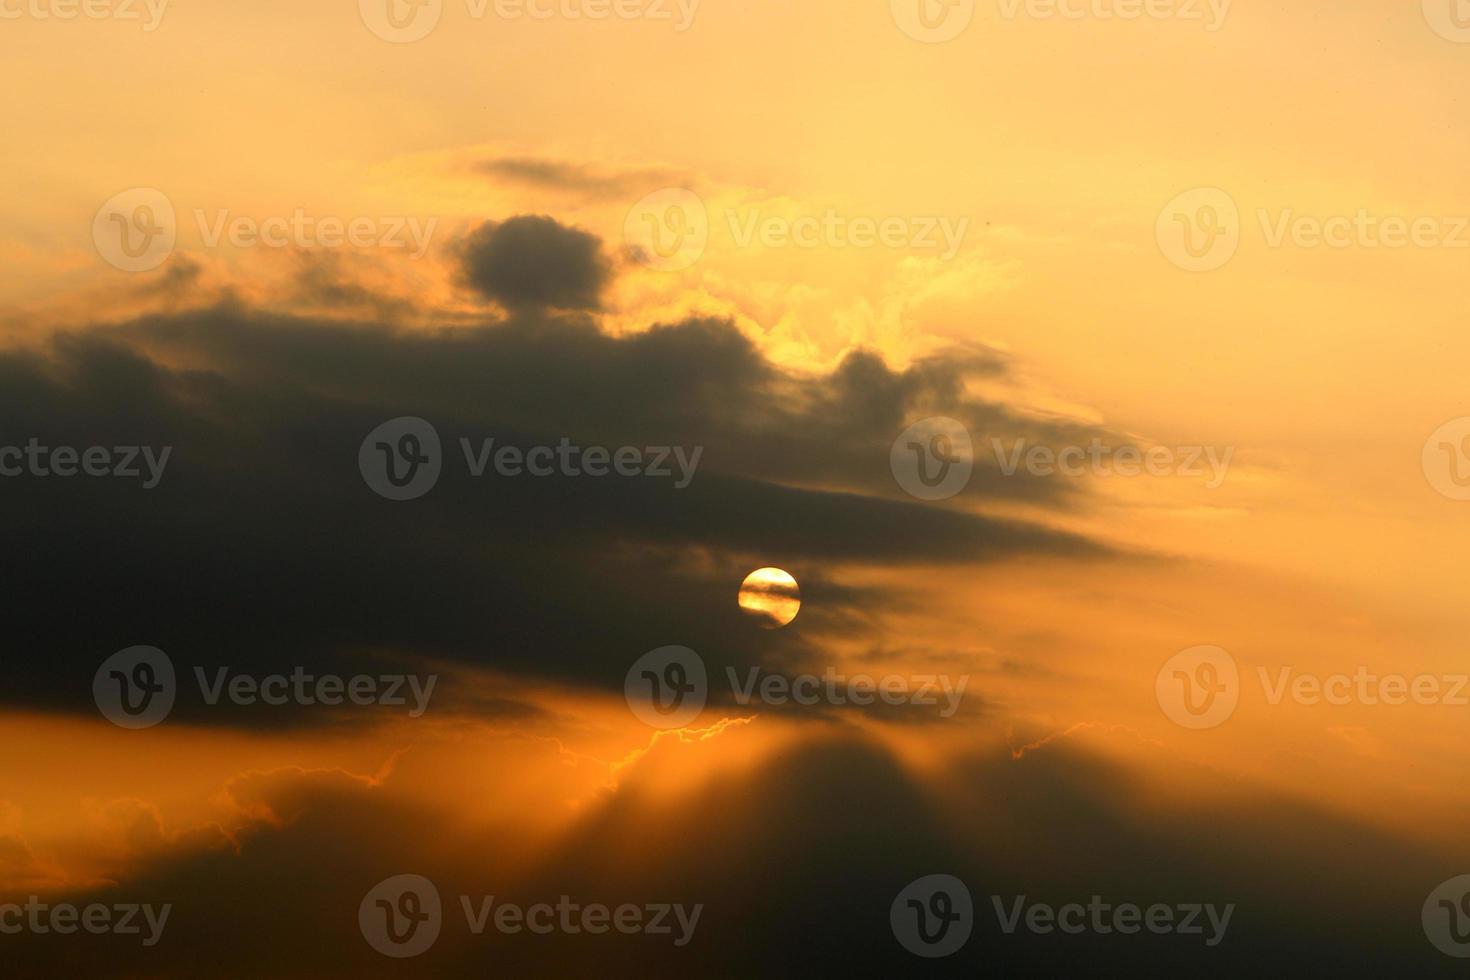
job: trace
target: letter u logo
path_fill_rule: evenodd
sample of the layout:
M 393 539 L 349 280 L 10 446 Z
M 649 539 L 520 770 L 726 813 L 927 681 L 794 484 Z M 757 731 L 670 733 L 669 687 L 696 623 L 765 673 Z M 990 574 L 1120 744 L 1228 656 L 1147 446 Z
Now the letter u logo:
M 1197 665 L 1193 678 L 1184 670 L 1175 670 L 1172 675 L 1181 682 L 1184 708 L 1192 715 L 1203 715 L 1211 710 L 1218 695 L 1225 692 L 1227 686 L 1219 680 L 1218 668 L 1212 663 L 1207 662 Z M 1193 693 L 1196 685 L 1202 693 L 1202 701 L 1197 704 Z
M 386 6 L 386 15 L 389 25 L 395 29 L 402 30 L 411 27 L 417 19 L 421 10 L 427 5 L 427 0 L 385 0 Z M 407 7 L 407 15 L 401 14 L 401 3 Z
M 121 709 L 129 716 L 138 716 L 146 712 L 156 694 L 161 693 L 164 689 L 163 685 L 158 683 L 153 665 L 147 662 L 141 662 L 134 666 L 131 677 L 119 670 L 109 671 L 109 675 L 118 685 Z M 138 694 L 137 701 L 133 696 L 135 687 Z
M 146 205 L 140 205 L 134 209 L 130 217 L 119 213 L 113 213 L 108 217 L 119 229 L 119 247 L 127 258 L 140 258 L 148 252 L 156 238 L 165 233 L 165 229 L 157 220 L 154 210 Z M 134 244 L 133 229 L 138 231 L 141 244 Z
M 692 231 L 689 216 L 681 206 L 669 205 L 663 212 L 661 216 L 646 212 L 642 217 L 648 226 L 653 249 L 661 258 L 668 259 L 680 252 Z M 672 238 L 672 246 L 665 243 L 665 229 Z
M 947 478 L 951 468 L 960 458 L 953 453 L 953 447 L 949 436 L 943 432 L 932 436 L 927 447 L 922 442 L 912 441 L 908 443 L 908 448 L 915 454 L 917 477 L 924 486 L 932 488 L 940 486 Z M 931 473 L 928 463 L 930 457 L 938 464 L 936 472 Z
M 1445 910 L 1447 914 L 1447 925 L 1452 939 L 1458 944 L 1470 944 L 1470 893 L 1465 893 L 1459 900 L 1458 904 L 1448 899 L 1439 900 L 1439 907 Z
M 1441 441 L 1438 447 L 1448 456 L 1448 475 L 1453 484 L 1458 487 L 1470 487 L 1470 473 L 1465 473 L 1462 463 L 1466 460 L 1470 460 L 1470 434 L 1463 438 L 1458 446 L 1451 442 Z M 1470 27 L 1470 23 L 1465 26 Z
M 1195 259 L 1202 259 L 1210 254 L 1219 238 L 1227 232 L 1217 209 L 1212 205 L 1203 205 L 1196 210 L 1193 216 L 1181 213 L 1175 214 L 1175 221 L 1182 226 L 1182 246 L 1188 256 Z M 1199 244 L 1195 234 L 1197 230 L 1202 233 L 1203 244 Z
M 934 945 L 943 941 L 951 926 L 961 918 L 960 914 L 954 911 L 952 898 L 947 892 L 937 891 L 931 896 L 927 907 L 917 899 L 909 899 L 906 905 L 915 912 L 917 927 L 921 941 L 929 945 Z
M 918 0 L 917 15 L 922 27 L 932 30 L 942 27 L 948 19 L 957 0 Z
M 383 911 L 386 932 L 391 941 L 398 944 L 405 944 L 412 940 L 420 925 L 429 919 L 428 913 L 423 912 L 419 895 L 412 891 L 406 891 L 399 896 L 396 909 L 387 899 L 378 899 L 375 905 Z M 405 923 L 404 927 L 400 929 L 400 922 Z
M 384 458 L 385 476 L 391 485 L 398 488 L 405 488 L 414 481 L 421 466 L 430 462 L 430 457 L 423 451 L 421 442 L 416 435 L 409 433 L 400 438 L 396 449 L 388 442 L 377 442 L 376 446 L 382 453 Z M 398 466 L 399 458 L 405 463 L 404 471 L 400 473 Z
M 684 664 L 677 662 L 672 662 L 666 665 L 662 675 L 652 670 L 641 670 L 641 677 L 649 683 L 652 707 L 661 714 L 667 715 L 675 713 L 681 708 L 686 694 L 694 691 L 694 685 L 688 683 L 687 673 Z

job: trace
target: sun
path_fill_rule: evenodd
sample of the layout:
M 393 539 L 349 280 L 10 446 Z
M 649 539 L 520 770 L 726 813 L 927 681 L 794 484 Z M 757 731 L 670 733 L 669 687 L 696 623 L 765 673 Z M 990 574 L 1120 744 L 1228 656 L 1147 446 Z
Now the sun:
M 748 574 L 742 583 L 738 596 L 738 602 L 742 610 L 757 621 L 764 629 L 775 629 L 786 626 L 796 617 L 801 605 L 798 583 L 788 572 L 776 567 L 762 567 Z

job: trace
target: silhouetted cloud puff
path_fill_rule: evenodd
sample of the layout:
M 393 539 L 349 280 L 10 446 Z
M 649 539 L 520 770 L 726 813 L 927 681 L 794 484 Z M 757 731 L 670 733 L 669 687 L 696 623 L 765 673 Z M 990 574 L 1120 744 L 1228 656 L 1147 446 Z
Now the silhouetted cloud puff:
M 471 233 L 461 245 L 465 281 L 478 293 L 511 309 L 552 308 L 567 310 L 594 310 L 600 306 L 600 295 L 612 272 L 602 251 L 600 239 L 590 233 L 563 225 L 548 216 L 520 215 L 498 223 L 489 221 Z

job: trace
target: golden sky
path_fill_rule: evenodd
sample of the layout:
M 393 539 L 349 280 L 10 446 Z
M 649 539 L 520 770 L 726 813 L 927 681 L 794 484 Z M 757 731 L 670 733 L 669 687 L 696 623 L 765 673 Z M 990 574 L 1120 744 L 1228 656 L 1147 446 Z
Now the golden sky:
M 1335 923 L 1444 968 L 1417 926 L 1424 893 L 1465 869 L 1464 705 L 1271 702 L 1280 673 L 1453 678 L 1468 673 L 1458 554 L 1470 545 L 1456 467 L 1470 465 L 1464 287 L 1470 244 L 1469 40 L 1437 1 L 1156 2 L 1164 16 L 1114 17 L 1127 0 L 1038 4 L 975 0 L 969 25 L 937 44 L 904 33 L 905 1 L 641 2 L 670 16 L 508 15 L 520 5 L 443 0 L 425 37 L 401 44 L 377 36 L 375 4 L 171 0 L 153 16 L 59 19 L 54 0 L 0 0 L 6 220 L 0 230 L 8 445 L 122 438 L 175 444 L 176 492 L 89 497 L 14 478 L 18 628 L 9 679 L 0 764 L 0 893 L 65 895 L 134 888 L 191 899 L 196 875 L 217 874 L 252 896 L 272 874 L 343 877 L 345 895 L 392 873 L 434 868 L 469 889 L 690 887 L 695 867 L 728 884 L 739 865 L 717 848 L 760 847 L 773 880 L 833 873 L 812 839 L 858 848 L 861 884 L 917 879 L 937 856 L 1021 889 L 1050 832 L 1064 836 L 1035 891 L 1066 895 L 1132 887 L 1124 862 L 1201 853 L 1193 874 L 1153 885 L 1262 909 L 1241 942 L 1290 942 L 1303 963 Z M 528 477 L 485 505 L 448 477 L 441 510 L 367 497 L 350 460 L 369 425 L 396 415 L 434 419 L 454 466 L 461 436 L 705 446 L 688 495 L 646 497 L 587 478 L 540 493 Z M 348 674 L 381 661 L 440 676 L 431 712 L 210 710 L 196 703 L 146 732 L 114 727 L 84 697 L 95 664 L 135 643 L 166 648 L 188 689 L 194 663 L 267 673 L 302 662 Z M 946 719 L 827 706 L 806 712 L 714 697 L 689 725 L 655 732 L 624 701 L 623 671 L 650 649 L 699 643 L 717 688 L 726 670 L 967 676 L 963 707 Z M 995 455 L 1016 443 L 1158 447 L 1201 460 L 1198 473 L 1007 475 Z M 962 494 L 932 500 L 908 493 L 889 445 L 927 415 L 965 421 L 976 471 Z M 1155 682 L 1176 653 L 1221 647 L 1238 666 L 1238 707 L 1218 726 L 1194 730 L 1171 721 Z M 129 273 L 97 232 L 120 193 L 166 201 L 178 241 L 158 267 Z M 240 975 L 320 975 L 381 967 L 351 928 L 351 960 L 321 960 L 294 928 L 249 927 L 300 958 L 241 959 Z M 801 615 L 771 631 L 738 616 L 743 578 L 774 566 L 797 580 Z M 835 814 L 923 812 L 914 868 L 883 850 L 889 828 L 830 830 L 818 785 Z M 737 957 L 721 946 L 648 963 L 652 974 L 751 969 L 783 942 L 775 928 Z M 709 889 L 711 944 L 737 934 L 761 903 L 736 886 Z M 509 945 L 530 976 L 598 960 L 597 948 L 544 956 Z M 1292 912 L 1336 859 L 1347 862 L 1324 913 Z M 57 520 L 98 535 L 89 554 L 38 533 Z M 230 238 L 230 221 L 288 229 L 281 247 Z M 195 945 L 131 969 L 186 975 Z M 367 229 L 361 243 L 322 243 L 322 221 Z M 683 842 L 665 867 L 657 840 L 705 829 L 709 847 Z M 459 945 L 436 961 L 447 976 L 483 963 Z M 1205 237 L 1223 221 L 1227 253 L 1180 250 Z M 311 888 L 312 916 L 332 921 L 334 897 Z M 683 233 L 684 250 L 660 254 L 647 236 Z M 380 875 L 374 847 L 399 861 Z

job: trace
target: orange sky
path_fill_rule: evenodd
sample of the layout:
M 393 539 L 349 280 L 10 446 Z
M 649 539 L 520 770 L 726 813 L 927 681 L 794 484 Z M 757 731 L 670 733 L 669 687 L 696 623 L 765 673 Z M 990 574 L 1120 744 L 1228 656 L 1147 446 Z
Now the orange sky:
M 974 384 L 1027 419 L 1102 427 L 1146 445 L 1228 448 L 1233 462 L 1219 487 L 1188 477 L 1083 478 L 1080 507 L 965 500 L 947 506 L 1032 519 L 1110 543 L 1139 556 L 1109 567 L 1020 557 L 989 566 L 839 563 L 810 571 L 822 579 L 906 598 L 854 632 L 827 627 L 800 568 L 802 629 L 842 669 L 970 674 L 976 695 L 951 725 L 914 727 L 864 719 L 829 723 L 879 741 L 938 794 L 949 762 L 979 751 L 1013 752 L 1017 767 L 1061 741 L 1130 772 L 1138 807 L 1277 794 L 1446 853 L 1459 852 L 1465 707 L 1269 704 L 1257 672 L 1465 674 L 1466 617 L 1456 557 L 1470 545 L 1463 503 L 1435 491 L 1420 458 L 1432 431 L 1470 412 L 1461 363 L 1470 358 L 1463 293 L 1470 242 L 1470 133 L 1463 124 L 1470 47 L 1437 35 L 1416 3 L 1236 1 L 1219 31 L 1176 20 L 1010 18 L 983 0 L 969 29 L 946 44 L 918 44 L 897 29 L 886 2 L 701 3 L 688 31 L 663 22 L 475 19 L 448 0 L 438 29 L 414 44 L 375 38 L 351 4 L 175 0 L 155 32 L 121 22 L 0 21 L 0 80 L 9 139 L 0 146 L 8 218 L 0 232 L 0 322 L 12 346 L 33 344 L 54 329 L 204 305 L 228 292 L 261 309 L 302 311 L 288 287 L 304 263 L 299 250 L 209 244 L 203 230 L 219 215 L 403 218 L 434 225 L 422 259 L 382 247 L 330 249 L 343 277 L 402 303 L 416 330 L 473 317 L 458 280 L 460 239 L 482 221 L 539 213 L 598 235 L 616 267 L 598 322 L 616 336 L 700 314 L 732 320 L 772 363 L 804 378 L 828 373 L 854 348 L 877 351 L 894 369 L 960 346 L 1003 354 L 1010 371 Z M 0 740 L 29 747 L 0 759 L 0 835 L 24 841 L 31 859 L 0 867 L 0 890 L 74 888 L 126 876 L 164 850 L 280 816 L 252 779 L 338 778 L 434 809 L 461 832 L 508 827 L 525 842 L 524 866 L 630 783 L 655 810 L 749 772 L 812 735 L 802 723 L 711 705 L 691 735 L 654 735 L 628 712 L 619 691 L 449 667 L 468 690 L 485 684 L 543 707 L 536 721 L 483 719 L 467 697 L 422 726 L 393 721 L 279 733 L 177 725 L 133 734 L 100 719 L 33 708 L 0 716 Z M 1244 677 L 1237 714 L 1220 728 L 1196 733 L 1169 722 L 1155 700 L 1155 673 L 1174 653 L 1204 643 L 1228 649 Z M 159 189 L 177 212 L 178 248 L 159 272 L 130 274 L 109 267 L 92 243 L 92 217 L 111 195 L 133 186 Z M 1194 188 L 1220 188 L 1238 208 L 1239 251 L 1212 272 L 1179 269 L 1155 235 L 1166 204 Z M 740 228 L 768 218 L 783 226 L 829 214 L 964 230 L 957 248 L 741 243 Z M 628 250 L 640 199 L 673 187 L 705 210 L 708 243 L 685 268 L 649 268 Z M 1410 222 L 1427 217 L 1451 240 L 1431 247 L 1272 245 L 1282 215 L 1323 219 L 1360 213 Z M 153 287 L 180 266 L 199 270 L 186 295 Z

